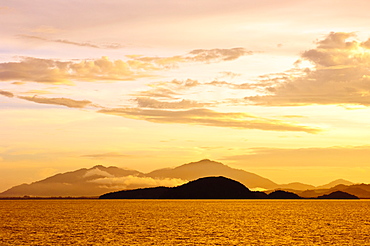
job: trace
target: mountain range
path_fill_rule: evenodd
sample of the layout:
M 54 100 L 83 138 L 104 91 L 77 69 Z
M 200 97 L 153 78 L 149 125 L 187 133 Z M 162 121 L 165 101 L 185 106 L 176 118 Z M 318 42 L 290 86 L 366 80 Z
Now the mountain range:
M 209 176 L 223 176 L 234 180 L 251 189 L 273 190 L 278 189 L 289 191 L 293 191 L 303 197 L 308 197 L 328 194 L 325 189 L 340 185 L 344 185 L 346 189 L 351 187 L 352 183 L 344 180 L 336 180 L 324 186 L 316 187 L 300 183 L 293 183 L 280 185 L 266 178 L 260 176 L 256 174 L 239 169 L 232 168 L 219 162 L 204 159 L 200 161 L 188 163 L 174 168 L 169 168 L 159 169 L 148 173 L 144 173 L 134 170 L 124 169 L 116 167 L 105 167 L 100 165 L 87 169 L 85 168 L 69 172 L 57 174 L 48 178 L 28 184 L 22 184 L 11 188 L 1 193 L 0 197 L 14 197 L 31 196 L 44 197 L 57 196 L 68 197 L 95 196 L 119 190 L 124 190 L 162 186 L 171 187 L 175 187 L 196 179 Z M 321 189 L 316 194 L 307 190 L 314 190 L 318 188 Z M 370 198 L 370 187 L 368 191 Z M 361 189 L 357 187 L 351 189 Z

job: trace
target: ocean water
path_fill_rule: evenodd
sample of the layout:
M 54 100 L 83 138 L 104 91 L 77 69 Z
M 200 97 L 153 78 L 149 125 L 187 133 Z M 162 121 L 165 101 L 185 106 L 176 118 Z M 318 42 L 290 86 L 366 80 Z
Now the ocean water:
M 0 245 L 183 245 L 370 245 L 370 201 L 366 200 L 352 201 L 336 200 L 192 200 L 0 200 Z

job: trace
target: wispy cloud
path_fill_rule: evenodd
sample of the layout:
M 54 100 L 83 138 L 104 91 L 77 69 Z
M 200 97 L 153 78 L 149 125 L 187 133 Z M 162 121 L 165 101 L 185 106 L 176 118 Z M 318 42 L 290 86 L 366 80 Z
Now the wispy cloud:
M 14 94 L 10 92 L 6 91 L 0 90 L 0 95 L 6 96 L 7 97 L 11 97 L 9 98 L 14 97 Z
M 171 123 L 190 124 L 211 126 L 244 129 L 253 129 L 277 131 L 297 131 L 311 133 L 318 133 L 320 129 L 292 124 L 276 120 L 261 118 L 244 113 L 227 113 L 219 112 L 208 109 L 173 110 L 158 110 L 134 108 L 118 108 L 114 109 L 102 109 L 97 112 L 108 114 L 143 120 L 158 123 Z
M 363 42 L 356 40 L 356 36 L 352 33 L 332 32 L 326 38 L 317 42 L 316 48 L 305 51 L 301 56 L 300 60 L 295 63 L 298 67 L 302 61 L 309 61 L 314 68 L 304 67 L 297 71 L 289 72 L 271 79 L 272 85 L 265 87 L 265 95 L 246 97 L 247 101 L 262 105 L 269 105 L 292 106 L 315 104 L 358 104 L 368 106 L 370 105 L 370 70 L 368 69 L 370 65 L 370 39 Z
M 91 104 L 91 101 L 85 100 L 75 100 L 67 98 L 49 98 L 33 96 L 34 97 L 20 96 L 18 98 L 34 102 L 44 104 L 48 104 L 59 105 L 68 107 L 73 108 L 83 108 Z
M 168 101 L 170 102 L 157 100 L 147 97 L 137 97 L 135 100 L 140 108 L 147 108 L 168 109 L 182 109 L 195 108 L 204 107 L 210 104 L 207 103 L 201 103 L 191 100 L 189 100 L 183 99 L 179 101 Z
M 229 61 L 237 59 L 242 56 L 248 55 L 252 55 L 254 53 L 251 51 L 249 51 L 244 48 L 240 47 L 235 47 L 237 48 L 223 49 L 197 49 L 190 52 L 186 59 L 195 61 L 200 62 L 212 62 Z
M 150 62 L 155 63 L 161 66 L 168 68 L 176 67 L 177 64 L 183 62 L 194 62 L 211 63 L 215 63 L 219 62 L 236 60 L 240 57 L 248 55 L 253 55 L 254 53 L 253 51 L 249 51 L 244 48 L 240 47 L 235 47 L 237 48 L 223 49 L 218 48 L 214 49 L 195 49 L 184 55 L 180 55 L 169 57 L 154 57 L 136 56 L 138 55 L 132 56 L 128 56 L 129 58 L 146 62 Z
M 174 179 L 166 178 L 162 179 L 158 179 L 147 177 L 139 177 L 130 175 L 123 177 L 108 177 L 91 180 L 90 182 L 98 184 L 103 187 L 113 188 L 120 189 L 134 189 L 139 188 L 156 187 L 160 186 L 171 187 L 177 186 L 189 182 L 181 179 L 172 178 Z
M 79 42 L 63 39 L 52 39 L 39 36 L 31 35 L 18 35 L 19 37 L 27 39 L 39 40 L 40 41 L 58 43 L 83 47 L 95 48 L 100 49 L 119 49 L 124 47 L 126 46 L 117 43 L 105 44 L 96 44 L 89 42 Z M 45 27 L 44 28 L 40 29 L 39 27 L 38 32 L 52 33 L 56 32 L 54 29 Z

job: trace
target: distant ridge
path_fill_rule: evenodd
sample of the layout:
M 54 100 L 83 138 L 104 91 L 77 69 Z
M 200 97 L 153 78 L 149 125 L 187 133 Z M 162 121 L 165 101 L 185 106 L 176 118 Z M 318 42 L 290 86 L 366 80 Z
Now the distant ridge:
M 338 185 L 351 185 L 355 184 L 347 180 L 342 179 L 338 179 L 336 180 L 335 180 L 325 185 L 317 186 L 316 189 L 329 189 Z
M 359 199 L 358 197 L 347 193 L 342 191 L 337 191 L 333 192 L 327 195 L 323 195 L 316 198 L 318 199 Z
M 109 192 L 125 189 L 145 188 L 162 185 L 167 186 L 176 186 L 191 180 L 209 176 L 224 176 L 238 181 L 251 188 L 258 187 L 267 189 L 276 187 L 277 184 L 256 174 L 229 167 L 219 162 L 204 159 L 200 161 L 188 163 L 175 168 L 169 168 L 156 170 L 146 174 L 135 170 L 131 170 L 114 167 L 106 167 L 98 165 L 88 169 L 84 168 L 69 172 L 57 174 L 42 180 L 27 184 L 18 185 L 0 193 L 0 197 L 21 197 L 26 196 L 49 197 L 54 197 L 63 196 L 61 197 L 97 196 Z
M 258 187 L 260 188 L 271 189 L 277 187 L 278 185 L 272 181 L 266 178 L 264 178 L 256 174 L 252 173 L 239 169 L 235 169 L 223 164 L 219 162 L 212 161 L 208 159 L 204 159 L 200 161 L 188 163 L 174 168 L 170 168 L 160 169 L 153 171 L 146 175 L 150 177 L 165 178 L 177 178 L 185 180 L 194 180 L 198 178 L 209 176 L 223 176 L 237 181 L 241 183 L 250 188 L 254 188 Z
M 99 196 L 99 195 L 113 190 L 117 190 L 117 188 L 104 185 L 94 182 L 94 181 L 103 179 L 109 177 L 122 177 L 133 176 L 140 177 L 144 175 L 143 173 L 133 170 L 124 169 L 115 167 L 106 167 L 99 165 L 88 169 L 85 168 L 74 171 L 54 175 L 45 179 L 28 184 L 22 184 L 11 188 L 1 193 L 0 192 L 0 197 L 11 197 L 34 196 L 44 197 L 59 196 L 72 196 L 76 197 L 81 196 Z

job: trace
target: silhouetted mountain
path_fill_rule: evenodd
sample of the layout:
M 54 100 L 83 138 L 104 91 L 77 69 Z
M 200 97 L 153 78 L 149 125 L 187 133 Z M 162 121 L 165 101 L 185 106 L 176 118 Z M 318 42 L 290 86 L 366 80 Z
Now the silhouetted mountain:
M 342 179 L 338 179 L 336 180 L 331 182 L 327 184 L 315 187 L 317 188 L 315 189 L 329 189 L 338 185 L 353 185 L 353 183 L 349 181 Z
M 337 191 L 333 192 L 327 195 L 323 195 L 316 198 L 318 199 L 359 199 L 358 197 L 347 193 L 342 191 Z
M 115 178 L 124 177 L 142 177 L 143 174 L 134 170 L 128 170 L 115 167 L 105 167 L 99 165 L 89 169 L 85 168 L 70 172 L 55 175 L 39 181 L 28 184 L 24 184 L 13 187 L 0 194 L 0 196 L 5 197 L 36 196 L 46 197 L 47 196 L 97 196 L 103 193 L 109 192 L 113 190 L 118 190 L 114 183 L 110 183 L 104 182 L 110 179 L 110 181 Z M 132 188 L 138 188 L 133 186 Z
M 223 177 L 205 177 L 187 183 L 177 187 L 159 187 L 130 190 L 126 190 L 108 193 L 100 196 L 100 199 L 300 199 L 302 198 L 293 193 L 280 190 L 274 191 L 268 195 L 262 192 L 252 192 L 242 184 L 234 180 Z
M 161 187 L 141 189 L 120 191 L 106 194 L 99 197 L 102 199 L 253 199 L 261 197 L 260 191 L 256 194 L 240 183 L 234 180 L 223 177 L 204 177 L 177 187 Z
M 301 197 L 294 193 L 281 190 L 277 190 L 273 192 L 272 191 L 269 195 L 268 193 L 268 199 L 301 199 Z
M 147 174 L 148 177 L 165 178 L 177 178 L 185 180 L 194 180 L 202 177 L 213 176 L 223 176 L 237 181 L 241 183 L 250 188 L 254 188 L 258 187 L 260 188 L 271 189 L 277 187 L 278 185 L 270 180 L 253 173 L 238 169 L 235 169 L 218 162 L 213 161 L 206 159 L 203 160 L 182 165 L 178 167 L 161 169 L 153 171 Z

